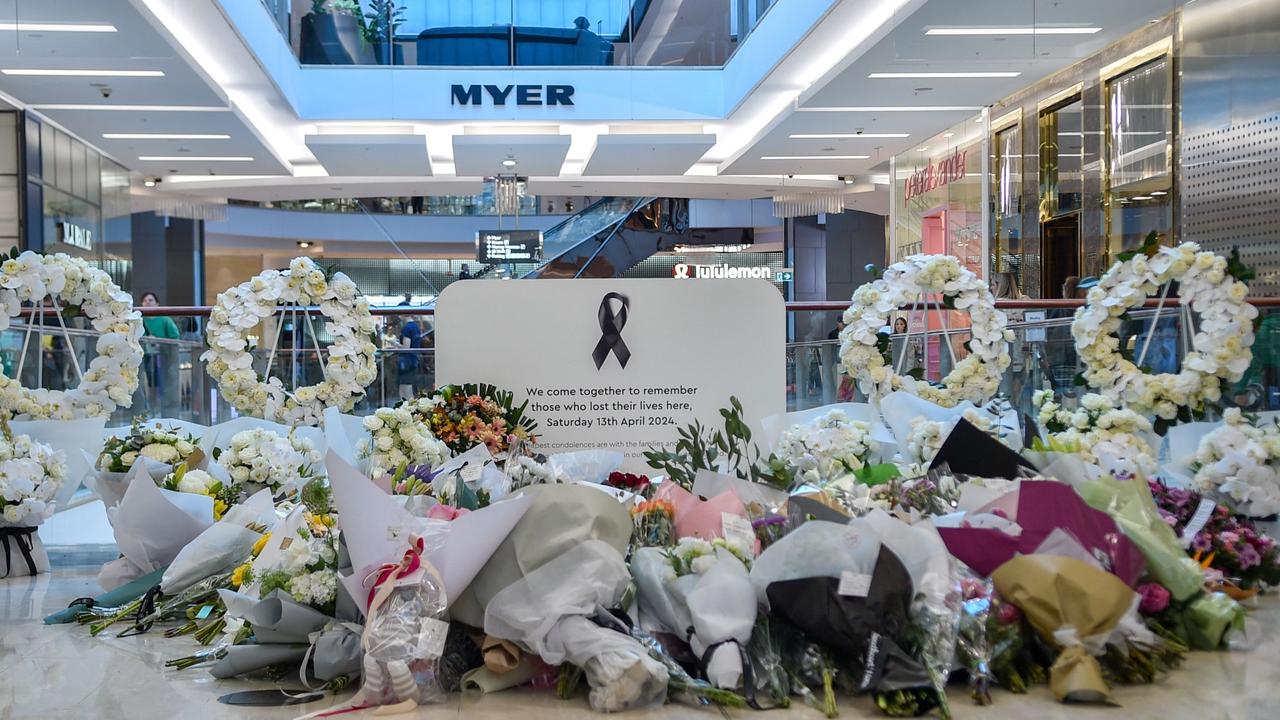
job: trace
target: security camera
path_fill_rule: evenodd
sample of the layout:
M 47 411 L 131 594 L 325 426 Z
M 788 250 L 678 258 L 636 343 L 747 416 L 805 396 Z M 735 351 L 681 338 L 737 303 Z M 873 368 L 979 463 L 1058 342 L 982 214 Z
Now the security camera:
M 857 128 L 854 132 L 858 135 L 862 135 L 864 131 L 863 128 Z
M 103 86 L 99 88 L 101 94 L 103 98 L 109 98 L 112 94 L 112 88 L 107 86 Z

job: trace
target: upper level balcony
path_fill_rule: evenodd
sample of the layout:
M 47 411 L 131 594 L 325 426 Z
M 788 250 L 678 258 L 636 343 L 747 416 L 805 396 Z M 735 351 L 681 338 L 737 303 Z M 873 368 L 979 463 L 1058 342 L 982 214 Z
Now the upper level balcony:
M 776 0 L 263 0 L 301 65 L 385 65 L 486 67 L 503 66 L 723 66 Z

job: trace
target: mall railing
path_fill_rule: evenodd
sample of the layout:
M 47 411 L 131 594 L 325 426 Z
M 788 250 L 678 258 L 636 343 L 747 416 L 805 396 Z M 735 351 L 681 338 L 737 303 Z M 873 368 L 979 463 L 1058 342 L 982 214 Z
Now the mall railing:
M 489 0 L 482 2 L 432 0 L 262 0 L 265 6 L 302 65 L 538 66 L 722 66 L 777 0 L 700 0 L 672 5 L 671 0 L 590 0 L 574 3 L 547 3 L 540 0 Z M 677 24 L 670 23 L 670 16 L 678 10 Z
M 141 338 L 145 354 L 140 383 L 131 408 L 117 410 L 110 425 L 125 425 L 135 416 L 176 418 L 204 424 L 221 422 L 236 416 L 206 373 L 199 358 L 205 347 L 199 328 L 210 308 L 204 307 L 141 308 L 145 315 L 166 315 L 186 326 L 181 339 Z M 1079 368 L 1070 329 L 1071 316 L 1079 301 L 1031 300 L 999 302 L 1008 313 L 1015 338 L 1010 347 L 1012 361 L 1000 391 L 1016 408 L 1030 413 L 1032 392 L 1047 388 L 1071 398 L 1083 391 L 1073 383 Z M 845 303 L 787 303 L 790 333 L 799 339 L 786 343 L 786 394 L 788 410 L 800 410 L 844 400 L 860 401 L 865 399 L 840 369 L 838 340 L 828 338 Z M 72 318 L 66 330 L 47 318 L 42 325 L 18 321 L 0 335 L 0 361 L 7 376 L 20 378 L 24 386 L 63 389 L 77 384 L 76 362 L 82 370 L 92 360 L 97 333 L 83 328 L 83 318 Z M 435 348 L 400 348 L 401 331 L 408 322 L 429 325 L 432 307 L 374 308 L 384 346 L 378 352 L 379 376 L 353 412 L 360 415 L 435 387 Z M 1225 402 L 1251 410 L 1280 410 L 1280 297 L 1251 300 L 1261 310 L 1253 362 L 1242 380 L 1224 391 Z M 953 360 L 963 358 L 968 335 L 962 312 L 950 311 L 950 329 L 935 327 L 926 334 L 892 334 L 890 346 L 895 367 L 900 359 L 903 373 L 914 372 L 934 381 L 949 372 Z M 1121 340 L 1138 354 L 1147 345 L 1144 364 L 1156 372 L 1175 371 L 1186 348 L 1175 301 L 1168 301 L 1160 312 L 1153 306 L 1135 311 L 1121 331 Z M 322 375 L 312 339 L 300 336 L 295 343 L 290 324 L 283 328 L 269 372 L 289 389 L 318 381 Z M 255 351 L 255 369 L 266 373 L 270 353 L 264 349 Z M 322 352 L 327 340 L 321 321 L 314 324 Z M 1159 312 L 1156 332 L 1146 339 Z M 276 337 L 273 329 L 260 337 Z

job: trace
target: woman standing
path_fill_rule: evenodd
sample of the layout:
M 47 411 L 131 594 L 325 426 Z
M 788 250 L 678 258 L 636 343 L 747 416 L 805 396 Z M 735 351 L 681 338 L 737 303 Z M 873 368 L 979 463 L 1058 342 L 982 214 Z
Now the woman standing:
M 160 351 L 164 343 L 144 343 L 144 366 L 149 385 L 153 388 L 155 397 L 158 402 L 163 402 L 164 370 Z M 175 322 L 171 317 L 160 315 L 143 315 L 144 336 L 176 340 L 180 338 L 180 333 Z M 145 308 L 159 306 L 157 294 L 148 290 L 140 296 L 140 305 Z

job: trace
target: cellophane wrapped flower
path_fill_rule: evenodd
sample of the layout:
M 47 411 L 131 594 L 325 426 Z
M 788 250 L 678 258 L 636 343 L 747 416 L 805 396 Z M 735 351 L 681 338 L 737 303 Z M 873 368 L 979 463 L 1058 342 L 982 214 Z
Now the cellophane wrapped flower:
M 441 701 L 446 695 L 442 682 L 442 659 L 449 630 L 445 587 L 439 576 L 433 569 L 420 565 L 404 577 L 386 576 L 380 582 L 393 584 L 390 589 L 376 586 L 362 638 L 364 683 L 360 696 L 362 704 L 383 705 L 419 705 Z M 427 562 L 419 556 L 416 561 L 421 564 Z
M 1078 454 L 1087 464 L 1101 467 L 1105 474 L 1123 474 L 1151 478 L 1158 469 L 1157 453 L 1148 439 L 1154 428 L 1149 419 L 1129 409 L 1117 407 L 1113 400 L 1104 395 L 1092 393 L 1084 395 L 1075 409 L 1064 408 L 1051 391 L 1040 390 L 1033 393 L 1033 403 L 1038 410 L 1038 422 L 1048 432 L 1050 449 Z
M 774 452 L 794 474 L 795 482 L 819 486 L 827 484 L 863 468 L 876 445 L 871 440 L 871 428 L 869 423 L 853 420 L 840 410 L 833 410 L 810 422 L 791 426 L 782 433 Z
M 1211 495 L 1237 512 L 1254 517 L 1266 517 L 1280 512 L 1280 427 L 1275 422 L 1257 423 L 1247 417 L 1236 407 L 1224 411 L 1224 423 L 1201 439 L 1193 462 L 1194 482 L 1198 490 Z
M 19 526 L 37 526 L 53 514 L 55 497 L 67 474 L 66 464 L 61 452 L 55 452 L 47 445 L 38 442 L 25 435 L 12 435 L 7 433 L 0 440 L 0 525 Z
M 292 492 L 318 474 L 321 458 L 310 439 L 286 436 L 264 428 L 255 428 L 237 433 L 232 437 L 228 448 L 216 456 L 217 463 L 225 468 L 236 484 L 248 486 L 249 490 L 259 487 L 270 488 L 275 495 Z
M 406 401 L 415 405 L 415 412 L 424 416 L 432 433 L 438 438 L 455 454 L 460 454 L 480 444 L 486 445 L 494 456 L 506 453 L 514 440 L 531 441 L 537 437 L 532 433 L 536 426 L 524 413 L 527 403 L 513 407 L 514 398 L 511 393 L 488 385 L 468 385 L 446 385 L 434 396 Z
M 1280 544 L 1262 531 L 1249 519 L 1233 515 L 1225 505 L 1216 504 L 1208 522 L 1192 539 L 1189 550 L 1209 570 L 1245 591 L 1265 586 L 1280 585 Z M 1181 536 L 1204 498 L 1200 493 L 1190 489 L 1171 487 L 1153 479 L 1149 484 L 1154 499 L 1162 517 Z
M 991 705 L 990 686 L 995 685 L 1015 693 L 1025 693 L 1032 684 L 1045 682 L 1047 678 L 1045 668 L 1035 657 L 1031 650 L 1033 639 L 1024 626 L 1021 614 L 1017 607 L 1004 601 L 995 591 L 991 580 L 970 573 L 961 579 L 962 602 L 956 649 L 957 662 L 969 673 L 971 696 L 976 704 Z
M 367 472 L 370 477 L 377 479 L 406 465 L 424 465 L 428 467 L 438 467 L 451 455 L 449 448 L 432 434 L 423 404 L 430 408 L 430 403 L 425 399 L 410 399 L 393 408 L 379 408 L 362 421 L 365 429 L 370 432 L 370 437 L 362 440 L 357 448 L 358 456 L 368 462 Z
M 674 510 L 670 502 L 663 500 L 646 500 L 632 507 L 631 516 L 635 527 L 633 535 L 633 547 L 668 547 L 675 544 L 674 519 Z
M 139 458 L 143 457 L 168 465 L 176 465 L 187 460 L 198 447 L 198 440 L 193 436 L 171 427 L 167 428 L 159 424 L 147 425 L 136 418 L 131 426 L 130 431 L 126 436 L 108 438 L 98 459 L 97 469 L 112 472 L 128 472 Z

